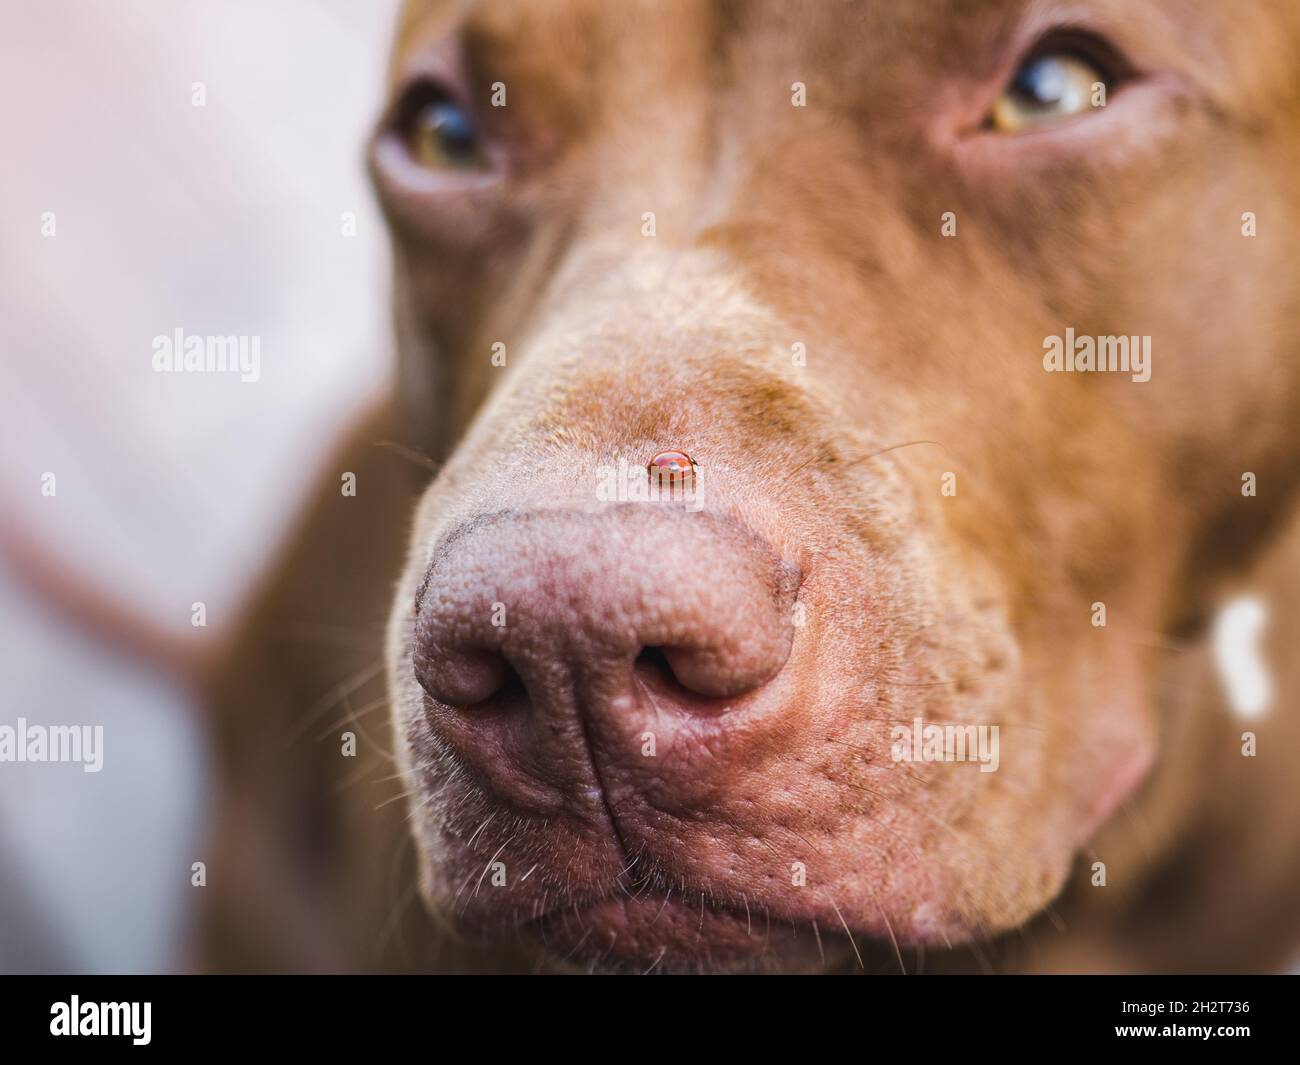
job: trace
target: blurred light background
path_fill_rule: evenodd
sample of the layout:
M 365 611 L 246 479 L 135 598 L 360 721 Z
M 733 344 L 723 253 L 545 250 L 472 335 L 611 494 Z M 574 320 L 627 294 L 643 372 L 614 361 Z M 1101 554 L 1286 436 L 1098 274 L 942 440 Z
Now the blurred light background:
M 203 727 L 185 678 L 186 649 L 221 639 L 306 492 L 345 422 L 379 393 L 387 376 L 386 247 L 363 169 L 363 142 L 378 110 L 396 3 L 352 0 L 43 0 L 38 4 L 6 4 L 0 16 L 0 129 L 0 388 L 3 394 L 0 526 L 0 721 L 104 725 L 104 769 L 91 775 L 77 765 L 0 764 L 0 970 L 152 971 L 185 967 L 182 948 L 207 801 Z M 234 374 L 159 374 L 152 369 L 153 337 L 186 333 L 260 337 L 261 377 L 253 384 Z M 207 628 L 190 625 L 195 602 L 206 604 Z M 55 474 L 56 495 L 41 494 L 47 473 Z

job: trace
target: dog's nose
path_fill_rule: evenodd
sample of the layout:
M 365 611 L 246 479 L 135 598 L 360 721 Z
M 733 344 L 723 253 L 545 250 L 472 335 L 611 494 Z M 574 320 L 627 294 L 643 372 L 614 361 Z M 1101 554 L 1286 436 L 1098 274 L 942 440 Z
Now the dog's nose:
M 790 653 L 798 572 L 753 535 L 729 519 L 666 505 L 632 503 L 596 512 L 557 510 L 489 515 L 453 531 L 436 549 L 417 597 L 412 655 L 417 680 L 432 699 L 435 726 L 450 730 L 474 759 L 501 756 L 503 742 L 527 761 L 536 761 L 520 748 L 532 742 L 546 743 L 580 723 L 605 735 L 635 737 L 651 719 L 713 715 L 778 674 Z

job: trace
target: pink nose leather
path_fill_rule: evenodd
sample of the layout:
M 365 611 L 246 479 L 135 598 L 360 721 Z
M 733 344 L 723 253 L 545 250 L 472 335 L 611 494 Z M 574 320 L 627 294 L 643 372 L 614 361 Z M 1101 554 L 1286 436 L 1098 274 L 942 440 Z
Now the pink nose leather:
M 444 725 L 449 717 L 471 755 L 491 759 L 499 748 L 474 740 L 475 722 L 504 716 L 514 718 L 525 734 L 543 735 L 567 728 L 575 717 L 587 716 L 617 725 L 619 734 L 636 734 L 638 715 L 718 714 L 718 700 L 734 699 L 761 686 L 780 671 L 790 652 L 793 630 L 791 615 L 799 574 L 750 533 L 727 519 L 666 506 L 627 504 L 596 513 L 560 510 L 489 515 L 451 533 L 436 550 L 417 597 L 413 655 L 416 676 Z M 659 671 L 652 700 L 637 677 L 649 668 Z

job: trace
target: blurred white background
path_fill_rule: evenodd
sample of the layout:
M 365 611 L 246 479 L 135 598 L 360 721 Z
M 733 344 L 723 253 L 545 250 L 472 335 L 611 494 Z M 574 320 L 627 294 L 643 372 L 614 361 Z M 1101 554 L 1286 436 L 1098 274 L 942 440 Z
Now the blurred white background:
M 0 16 L 0 130 L 0 369 L 5 447 L 0 448 L 0 723 L 104 724 L 104 771 L 85 775 L 79 766 L 0 763 L 0 970 L 154 971 L 184 965 L 176 949 L 192 895 L 188 875 L 202 838 L 205 803 L 203 733 L 173 647 L 221 638 L 345 423 L 380 391 L 388 373 L 385 241 L 363 173 L 363 143 L 378 110 L 396 3 L 388 0 L 46 0 L 6 4 Z M 261 380 L 245 384 L 237 374 L 155 373 L 153 337 L 184 333 L 260 337 Z M 206 603 L 208 628 L 191 627 L 191 604 Z M 55 474 L 56 496 L 41 494 L 46 473 Z M 344 233 L 344 214 L 355 214 L 355 236 Z M 206 106 L 193 106 L 201 82 Z

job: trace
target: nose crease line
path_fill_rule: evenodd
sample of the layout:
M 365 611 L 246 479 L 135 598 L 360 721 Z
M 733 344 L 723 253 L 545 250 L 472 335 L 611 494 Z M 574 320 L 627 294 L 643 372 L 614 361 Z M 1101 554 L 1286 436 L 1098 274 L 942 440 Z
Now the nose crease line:
M 577 715 L 579 728 L 601 799 L 602 805 L 609 820 L 612 832 L 618 845 L 622 861 L 621 867 L 625 869 L 631 860 L 631 853 L 610 799 L 609 792 L 596 754 L 589 716 L 581 707 L 577 707 Z M 618 878 L 620 882 L 626 878 L 626 874 L 620 871 Z

